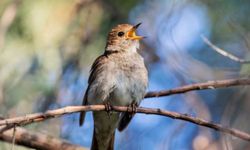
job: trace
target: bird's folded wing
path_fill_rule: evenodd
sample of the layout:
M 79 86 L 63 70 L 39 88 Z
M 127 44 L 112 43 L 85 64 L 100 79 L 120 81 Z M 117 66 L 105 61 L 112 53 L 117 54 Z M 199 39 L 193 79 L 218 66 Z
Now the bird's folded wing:
M 108 59 L 107 55 L 102 55 L 98 57 L 93 64 L 90 71 L 90 75 L 88 81 L 88 86 L 83 99 L 82 105 L 88 105 L 89 101 L 88 103 L 88 97 L 90 89 L 91 91 L 91 86 L 97 79 L 98 76 L 103 76 L 102 73 L 104 71 L 105 67 L 108 63 L 107 64 Z M 84 111 L 80 113 L 79 125 L 81 126 L 84 122 L 85 117 L 85 113 Z M 109 94 L 108 92 L 107 95 Z

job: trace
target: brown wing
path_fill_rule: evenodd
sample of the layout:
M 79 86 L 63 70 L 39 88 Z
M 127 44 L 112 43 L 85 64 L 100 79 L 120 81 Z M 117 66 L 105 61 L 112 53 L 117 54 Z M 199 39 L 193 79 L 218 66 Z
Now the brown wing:
M 84 96 L 82 104 L 83 106 L 88 104 L 88 102 L 87 101 L 89 88 L 92 83 L 96 78 L 96 77 L 99 73 L 99 72 L 103 70 L 103 65 L 101 64 L 104 64 L 106 60 L 107 56 L 104 54 L 100 56 L 96 59 L 91 68 L 90 75 L 88 81 L 88 86 Z M 79 125 L 81 126 L 84 122 L 86 112 L 84 111 L 83 110 L 80 114 Z
M 91 84 L 96 78 L 96 77 L 99 73 L 100 72 L 103 70 L 103 65 L 104 67 L 103 63 L 104 65 L 107 61 L 108 56 L 104 54 L 100 56 L 96 59 L 91 68 L 90 75 L 88 80 L 88 84 L 91 85 Z
M 84 111 L 83 110 L 80 114 L 79 125 L 82 126 L 84 122 L 85 118 L 85 116 L 86 112 Z M 82 104 L 83 106 L 87 105 L 87 99 L 88 95 L 87 97 L 89 87 L 88 87 L 85 93 Z

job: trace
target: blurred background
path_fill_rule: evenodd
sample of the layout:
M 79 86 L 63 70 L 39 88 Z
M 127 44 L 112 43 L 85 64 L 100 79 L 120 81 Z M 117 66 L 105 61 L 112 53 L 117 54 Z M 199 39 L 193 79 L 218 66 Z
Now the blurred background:
M 86 88 L 90 67 L 96 57 L 103 53 L 106 42 L 106 36 L 109 30 L 117 24 L 122 23 L 134 24 L 142 22 L 138 33 L 148 37 L 142 41 L 140 53 L 144 56 L 149 73 L 149 86 L 148 91 L 168 89 L 188 84 L 213 80 L 246 77 L 250 75 L 250 64 L 241 64 L 219 54 L 204 43 L 201 38 L 202 34 L 219 47 L 243 59 L 250 59 L 250 0 L 161 0 L 157 1 L 147 0 L 66 0 L 0 0 L 0 115 L 6 117 L 10 117 L 54 109 L 70 105 L 80 105 Z M 120 150 L 130 149 L 135 150 L 215 150 L 230 149 L 245 150 L 250 149 L 250 143 L 212 130 L 189 123 L 160 116 L 137 114 L 128 127 L 123 133 L 117 132 L 115 147 Z M 192 92 L 160 98 L 145 99 L 140 106 L 158 108 L 185 113 L 233 127 L 241 130 L 250 133 L 250 98 L 249 87 L 238 87 Z M 65 139 L 88 148 L 91 144 L 93 125 L 91 113 L 88 113 L 83 127 L 78 127 L 78 120 L 79 114 L 73 114 L 24 127 L 27 129 Z M 10 145 L 4 142 L 0 142 L 0 149 L 10 149 Z M 29 148 L 16 146 L 16 149 L 25 150 Z

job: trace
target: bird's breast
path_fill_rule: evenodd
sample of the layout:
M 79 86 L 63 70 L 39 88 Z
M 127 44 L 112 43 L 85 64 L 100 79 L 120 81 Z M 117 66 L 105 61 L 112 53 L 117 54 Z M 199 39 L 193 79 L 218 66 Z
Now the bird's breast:
M 147 71 L 144 65 L 144 61 L 139 61 L 133 60 L 129 61 L 129 59 L 124 61 L 120 63 L 122 64 L 118 64 L 114 75 L 116 81 L 116 85 L 113 91 L 110 95 L 110 100 L 113 105 L 128 105 L 132 103 L 133 102 L 140 103 L 144 96 L 147 84 Z
M 113 105 L 127 106 L 133 102 L 140 103 L 144 96 L 146 89 L 148 80 L 147 75 L 147 71 L 145 67 L 144 62 L 141 56 L 137 55 L 133 55 L 127 56 L 121 55 L 117 54 L 113 54 L 105 58 L 105 62 L 95 68 L 95 77 L 91 83 L 89 87 L 88 94 L 88 104 L 100 104 L 107 100 Z

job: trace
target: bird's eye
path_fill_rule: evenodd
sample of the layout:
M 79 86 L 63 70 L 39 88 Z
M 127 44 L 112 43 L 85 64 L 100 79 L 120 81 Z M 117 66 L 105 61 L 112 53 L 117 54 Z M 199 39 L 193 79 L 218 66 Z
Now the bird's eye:
M 124 35 L 124 32 L 118 32 L 118 36 L 121 37 Z

